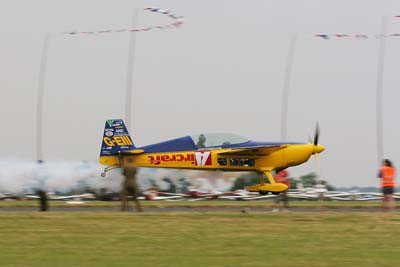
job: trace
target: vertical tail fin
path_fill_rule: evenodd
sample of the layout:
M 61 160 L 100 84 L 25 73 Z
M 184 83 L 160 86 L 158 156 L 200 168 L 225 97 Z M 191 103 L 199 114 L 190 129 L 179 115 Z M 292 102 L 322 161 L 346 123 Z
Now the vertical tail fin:
M 118 154 L 118 153 L 135 149 L 134 145 L 126 127 L 122 119 L 116 119 L 114 120 L 108 120 L 106 121 L 102 140 L 102 144 L 100 153 L 100 157 L 103 156 L 110 156 Z

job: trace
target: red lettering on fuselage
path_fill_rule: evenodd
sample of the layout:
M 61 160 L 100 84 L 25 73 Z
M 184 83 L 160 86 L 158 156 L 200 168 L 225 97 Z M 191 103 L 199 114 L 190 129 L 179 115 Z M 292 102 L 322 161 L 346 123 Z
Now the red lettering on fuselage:
M 154 155 L 148 156 L 149 163 L 153 165 L 159 165 L 164 162 L 191 162 L 194 166 L 195 162 L 195 157 L 194 153 L 184 153 L 180 154 L 168 154 L 160 155 L 152 156 Z

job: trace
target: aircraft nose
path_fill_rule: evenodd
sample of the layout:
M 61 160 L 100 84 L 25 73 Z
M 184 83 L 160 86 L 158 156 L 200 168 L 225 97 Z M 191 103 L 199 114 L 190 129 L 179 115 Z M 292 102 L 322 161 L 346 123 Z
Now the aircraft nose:
M 316 145 L 315 145 L 313 150 L 313 154 L 317 154 L 323 152 L 325 149 L 326 148 L 322 145 L 318 144 Z

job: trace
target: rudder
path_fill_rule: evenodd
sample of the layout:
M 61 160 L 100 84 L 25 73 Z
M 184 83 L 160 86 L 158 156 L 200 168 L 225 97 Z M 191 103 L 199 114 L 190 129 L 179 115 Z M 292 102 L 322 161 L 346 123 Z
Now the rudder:
M 135 147 L 130 136 L 126 127 L 122 119 L 117 119 L 113 120 L 106 120 L 105 124 L 100 154 L 100 157 L 105 156 L 110 156 L 117 155 L 118 153 L 135 149 Z

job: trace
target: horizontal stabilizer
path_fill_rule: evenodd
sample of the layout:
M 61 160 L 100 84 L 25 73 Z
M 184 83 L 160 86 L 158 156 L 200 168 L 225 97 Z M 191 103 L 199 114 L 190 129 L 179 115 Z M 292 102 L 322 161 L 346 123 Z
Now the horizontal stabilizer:
M 144 153 L 144 150 L 142 149 L 135 149 L 133 150 L 121 152 L 122 155 L 135 155 Z

